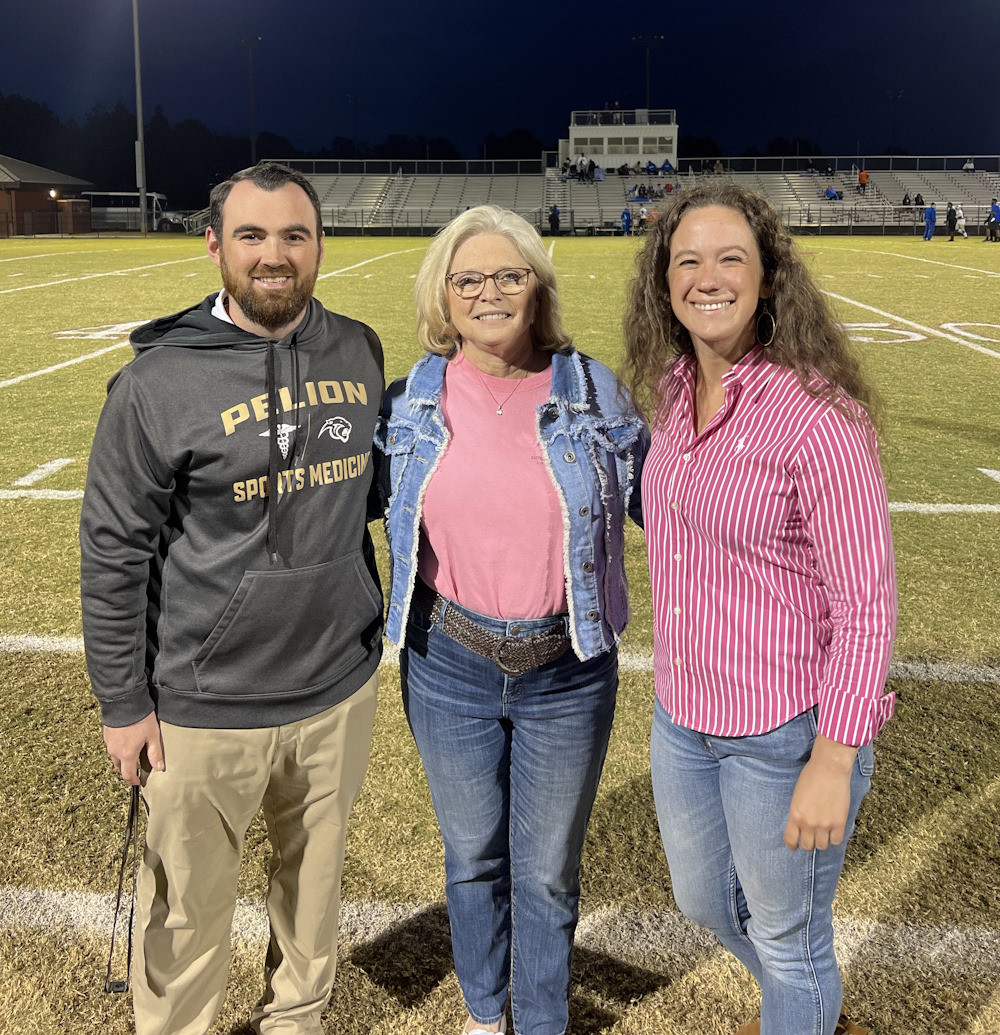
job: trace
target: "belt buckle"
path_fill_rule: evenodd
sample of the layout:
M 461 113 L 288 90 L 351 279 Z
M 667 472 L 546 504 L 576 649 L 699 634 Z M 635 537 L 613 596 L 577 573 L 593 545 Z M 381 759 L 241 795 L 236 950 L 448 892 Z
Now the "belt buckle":
M 494 650 L 492 659 L 500 671 L 507 675 L 517 676 L 522 674 L 526 670 L 521 666 L 513 666 L 503 660 L 502 654 L 506 646 L 513 645 L 518 642 L 514 639 L 505 637 L 501 639 Z

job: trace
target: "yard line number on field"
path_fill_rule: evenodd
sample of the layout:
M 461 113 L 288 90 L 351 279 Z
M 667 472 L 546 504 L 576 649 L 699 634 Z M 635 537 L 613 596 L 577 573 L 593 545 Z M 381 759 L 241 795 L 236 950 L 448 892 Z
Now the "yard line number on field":
M 974 337 L 980 340 L 992 340 L 979 335 L 968 335 L 958 329 L 964 325 L 953 323 L 945 325 L 938 330 L 888 312 L 854 299 L 824 290 L 824 294 L 846 304 L 851 305 L 912 328 L 928 337 L 939 337 L 994 358 L 1000 359 L 1000 352 L 985 347 L 969 339 Z M 849 334 L 864 329 L 879 329 L 879 324 L 864 324 L 860 325 L 844 324 Z M 969 324 L 977 327 L 994 326 L 979 323 Z M 917 337 L 910 340 L 919 340 Z M 861 338 L 860 340 L 873 340 Z

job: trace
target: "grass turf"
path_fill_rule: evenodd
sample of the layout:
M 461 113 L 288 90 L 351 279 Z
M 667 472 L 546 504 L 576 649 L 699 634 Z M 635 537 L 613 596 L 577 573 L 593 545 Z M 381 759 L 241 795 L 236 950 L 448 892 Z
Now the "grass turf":
M 897 715 L 878 740 L 876 778 L 851 845 L 836 910 L 843 923 L 869 925 L 844 959 L 848 1007 L 877 1032 L 995 1033 L 1000 1030 L 997 972 L 982 949 L 998 946 L 1000 847 L 1000 687 L 896 681 Z M 999 359 L 962 347 L 963 339 L 1000 352 L 999 257 L 971 242 L 928 246 L 911 239 L 820 239 L 800 242 L 824 288 L 854 302 L 836 301 L 838 316 L 853 328 L 868 367 L 885 398 L 891 500 L 1000 504 L 1000 485 L 978 469 L 1000 469 L 1000 420 L 995 389 Z M 753 1015 L 757 998 L 750 978 L 706 942 L 686 942 L 678 927 L 652 808 L 647 754 L 652 679 L 646 673 L 624 673 L 613 739 L 583 858 L 583 917 L 612 918 L 582 939 L 576 958 L 571 1033 L 728 1032 Z M 449 956 L 440 844 L 421 768 L 399 705 L 397 671 L 385 670 L 368 781 L 353 817 L 344 887 L 346 901 L 390 904 L 402 910 L 400 924 L 346 941 L 326 1030 L 343 1034 L 457 1031 L 463 1014 Z M 98 719 L 79 654 L 0 653 L 0 745 L 6 765 L 0 800 L 0 886 L 108 894 L 115 885 L 125 798 L 102 754 Z M 176 310 L 217 288 L 216 274 L 196 241 L 0 241 L 0 285 L 6 319 L 0 333 L 0 382 L 124 341 L 118 326 Z M 977 665 L 999 665 L 1000 515 L 894 515 L 900 582 L 899 657 Z M 100 993 L 106 942 L 82 931 L 26 928 L 21 919 L 0 931 L 0 1031 L 130 1031 L 127 1003 Z M 0 501 L 7 533 L 0 541 L 0 634 L 78 635 L 76 529 L 78 501 Z M 3 389 L 10 433 L 0 456 L 0 488 L 56 457 L 75 461 L 36 487 L 79 490 L 106 380 L 130 355 L 121 349 Z M 319 281 L 322 302 L 371 323 L 384 339 L 388 377 L 402 376 L 419 355 L 413 331 L 411 285 L 426 242 L 328 239 L 324 272 L 343 271 Z M 558 240 L 554 252 L 567 324 L 581 349 L 617 365 L 624 286 L 636 244 L 630 240 Z M 261 946 L 237 945 L 228 999 L 216 1032 L 240 1032 L 260 988 Z M 631 530 L 628 561 L 636 611 L 625 648 L 645 655 L 651 650 L 651 619 L 640 532 Z M 238 892 L 254 899 L 263 889 L 266 840 L 260 821 L 251 828 Z

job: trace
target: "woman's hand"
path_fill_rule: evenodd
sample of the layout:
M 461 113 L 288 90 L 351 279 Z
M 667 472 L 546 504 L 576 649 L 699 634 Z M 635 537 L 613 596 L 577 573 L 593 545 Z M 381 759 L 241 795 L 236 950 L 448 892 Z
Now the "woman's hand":
M 823 736 L 817 736 L 810 759 L 800 775 L 794 791 L 784 835 L 785 845 L 793 851 L 800 847 L 804 850 L 825 850 L 831 845 L 839 845 L 843 842 L 850 805 L 851 775 L 858 749 L 831 740 Z

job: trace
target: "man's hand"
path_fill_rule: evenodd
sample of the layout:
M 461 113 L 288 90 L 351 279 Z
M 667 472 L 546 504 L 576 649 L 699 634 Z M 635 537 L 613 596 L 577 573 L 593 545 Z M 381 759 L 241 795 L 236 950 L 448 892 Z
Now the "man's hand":
M 159 725 L 155 711 L 139 722 L 125 727 L 103 727 L 103 734 L 107 752 L 117 772 L 126 783 L 135 786 L 139 784 L 138 766 L 140 754 L 145 749 L 150 767 L 160 772 L 165 770 L 163 748 Z
M 850 805 L 851 775 L 858 749 L 818 736 L 810 759 L 801 772 L 794 791 L 784 835 L 785 845 L 793 851 L 800 847 L 804 850 L 825 850 L 831 845 L 839 845 L 843 842 Z

